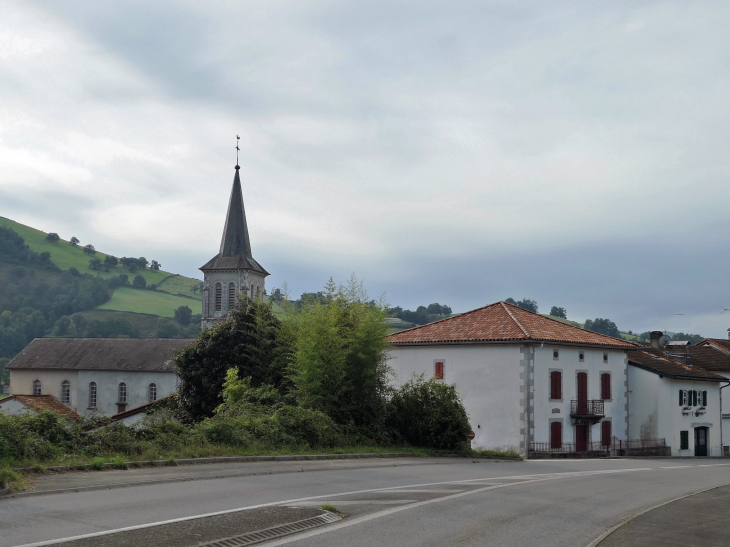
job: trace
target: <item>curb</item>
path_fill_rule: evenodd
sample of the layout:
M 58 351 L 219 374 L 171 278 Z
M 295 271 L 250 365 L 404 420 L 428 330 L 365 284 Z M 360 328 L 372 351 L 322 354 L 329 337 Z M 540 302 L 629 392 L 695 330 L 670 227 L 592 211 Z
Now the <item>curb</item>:
M 0 497 L 2 497 L 6 496 L 11 493 L 11 489 L 9 488 L 3 488 L 5 489 L 0 489 Z

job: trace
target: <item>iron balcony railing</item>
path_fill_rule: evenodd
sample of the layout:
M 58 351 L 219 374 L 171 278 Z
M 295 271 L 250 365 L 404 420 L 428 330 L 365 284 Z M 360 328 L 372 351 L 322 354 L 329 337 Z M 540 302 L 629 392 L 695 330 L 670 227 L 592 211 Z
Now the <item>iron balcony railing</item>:
M 604 400 L 599 400 L 580 399 L 571 401 L 571 417 L 604 417 Z

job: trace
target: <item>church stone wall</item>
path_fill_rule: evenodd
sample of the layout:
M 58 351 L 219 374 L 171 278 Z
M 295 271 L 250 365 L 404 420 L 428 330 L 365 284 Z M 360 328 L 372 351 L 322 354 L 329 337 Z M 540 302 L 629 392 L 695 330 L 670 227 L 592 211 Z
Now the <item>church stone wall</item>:
M 202 312 L 202 318 L 201 322 L 203 328 L 211 328 L 216 322 L 224 320 L 230 310 L 230 303 L 229 290 L 232 282 L 235 293 L 235 303 L 237 304 L 242 294 L 251 295 L 252 286 L 255 298 L 262 299 L 265 289 L 265 277 L 258 272 L 248 271 L 218 271 L 204 272 L 204 280 Z M 221 283 L 222 288 L 220 310 L 216 310 L 216 283 Z

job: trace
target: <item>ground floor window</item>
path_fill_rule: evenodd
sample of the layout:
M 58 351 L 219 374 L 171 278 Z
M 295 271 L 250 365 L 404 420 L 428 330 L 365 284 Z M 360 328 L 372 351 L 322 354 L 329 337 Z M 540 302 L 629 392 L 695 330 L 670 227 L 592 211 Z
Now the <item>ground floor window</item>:
M 689 432 L 687 431 L 681 431 L 680 434 L 680 449 L 683 450 L 688 450 L 689 448 Z

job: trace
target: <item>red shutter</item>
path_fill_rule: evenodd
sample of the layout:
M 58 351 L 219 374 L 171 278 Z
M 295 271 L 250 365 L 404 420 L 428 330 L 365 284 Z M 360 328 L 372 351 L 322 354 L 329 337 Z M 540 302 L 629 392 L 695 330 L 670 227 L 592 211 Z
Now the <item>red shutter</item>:
M 444 377 L 444 363 L 442 362 L 436 362 L 435 365 L 435 372 L 434 377 L 437 379 L 443 379 Z
M 551 385 L 550 398 L 554 400 L 562 399 L 562 394 L 561 389 L 562 385 L 561 376 L 561 372 L 557 371 L 552 371 L 550 374 Z
M 562 448 L 562 422 L 551 422 L 550 427 L 550 435 L 551 449 L 558 449 Z
M 601 375 L 601 398 L 604 400 L 611 400 L 611 376 L 608 372 Z
M 602 421 L 601 438 L 601 443 L 603 447 L 609 447 L 611 443 L 612 432 L 611 425 L 611 421 Z

